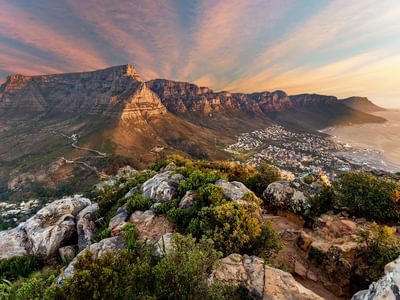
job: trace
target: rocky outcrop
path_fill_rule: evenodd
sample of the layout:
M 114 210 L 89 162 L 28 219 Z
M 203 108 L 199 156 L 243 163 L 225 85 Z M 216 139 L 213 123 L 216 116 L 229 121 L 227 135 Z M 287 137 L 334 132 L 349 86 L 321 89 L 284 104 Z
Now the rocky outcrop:
M 89 199 L 78 197 L 69 197 L 52 202 L 40 210 L 32 217 L 15 228 L 7 231 L 0 232 L 0 258 L 7 258 L 29 254 L 45 259 L 47 259 L 55 255 L 60 247 L 73 243 L 77 236 L 77 232 L 75 218 L 80 211 L 91 204 Z
M 310 299 L 315 299 L 322 300 L 322 298 L 313 292 L 307 289 L 297 282 L 292 275 L 284 271 L 267 266 L 262 259 L 254 256 L 241 255 L 237 254 L 232 254 L 227 257 L 219 261 L 214 268 L 212 273 L 209 278 L 210 282 L 218 281 L 232 285 L 245 287 L 250 292 L 258 299 L 263 299 L 268 300 L 272 299 L 277 300 L 296 299 L 301 300 Z
M 298 214 L 306 214 L 310 208 L 310 205 L 305 195 L 300 191 L 293 187 L 290 182 L 281 181 L 279 182 L 275 182 L 270 184 L 264 192 L 262 196 L 264 200 L 266 205 L 277 210 L 289 211 Z
M 125 206 L 123 206 L 119 208 L 118 209 L 116 213 L 116 214 L 109 222 L 108 228 L 111 230 L 113 236 L 118 235 L 120 232 L 122 228 L 126 223 L 125 221 L 129 218 L 129 214 Z
M 184 209 L 192 207 L 196 202 L 195 195 L 196 197 L 196 191 L 190 190 L 189 192 L 188 190 L 182 198 L 178 206 L 179 208 Z
M 117 117 L 124 119 L 139 118 L 155 114 L 162 114 L 167 111 L 156 94 L 147 88 L 131 65 L 123 65 L 91 72 L 87 72 L 51 75 L 33 76 L 13 75 L 8 77 L 6 81 L 0 88 L 0 112 L 34 112 L 71 113 L 98 114 Z
M 156 215 L 152 210 L 148 210 L 143 212 L 141 211 L 136 211 L 129 217 L 129 222 L 135 224 L 138 230 L 139 234 L 139 239 L 144 240 L 158 241 L 164 234 L 175 231 L 173 225 L 169 222 L 165 216 L 161 215 Z
M 249 193 L 253 194 L 253 192 L 246 187 L 243 183 L 235 181 L 230 182 L 222 179 L 220 179 L 214 184 L 217 186 L 221 187 L 225 196 L 229 199 L 232 200 L 238 200 L 242 199 L 245 195 Z
M 92 243 L 92 239 L 97 232 L 97 228 L 95 222 L 99 214 L 99 207 L 97 203 L 95 203 L 85 208 L 78 214 L 77 219 L 77 223 L 78 245 L 79 251 L 81 251 L 87 247 Z
M 380 299 L 395 300 L 400 299 L 400 257 L 398 259 L 386 265 L 384 270 L 385 274 L 382 278 L 375 282 L 370 285 L 368 290 L 364 290 L 356 293 L 352 298 L 352 300 L 382 300 Z
M 58 282 L 61 286 L 64 280 L 73 276 L 75 271 L 75 266 L 77 262 L 79 257 L 80 257 L 86 253 L 86 251 L 90 251 L 92 255 L 93 261 L 99 258 L 105 254 L 109 252 L 115 252 L 124 248 L 125 246 L 125 242 L 121 236 L 112 237 L 104 239 L 97 243 L 91 245 L 85 250 L 79 253 L 72 261 L 64 271 L 58 278 Z
M 142 185 L 141 189 L 143 196 L 151 198 L 155 202 L 160 202 L 162 203 L 169 202 L 175 197 L 179 183 L 184 179 L 184 176 L 180 174 L 176 174 L 172 171 L 166 171 L 157 174 L 148 180 Z

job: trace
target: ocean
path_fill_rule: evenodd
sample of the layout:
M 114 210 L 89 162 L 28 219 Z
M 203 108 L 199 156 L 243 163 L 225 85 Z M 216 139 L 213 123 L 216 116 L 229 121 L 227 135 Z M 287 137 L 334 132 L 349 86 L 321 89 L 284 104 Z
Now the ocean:
M 366 164 L 372 167 L 393 172 L 400 172 L 400 110 L 389 110 L 381 112 L 376 112 L 375 115 L 383 117 L 389 121 L 382 124 L 368 124 L 333 127 L 322 131 L 332 136 L 335 141 L 352 146 L 351 150 L 345 154 L 349 158 L 362 164 Z

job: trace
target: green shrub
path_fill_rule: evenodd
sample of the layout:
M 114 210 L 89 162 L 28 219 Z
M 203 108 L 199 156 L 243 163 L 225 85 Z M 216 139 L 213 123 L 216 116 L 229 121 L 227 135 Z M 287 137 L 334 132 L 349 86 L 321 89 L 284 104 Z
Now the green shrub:
M 378 280 L 383 274 L 383 270 L 385 265 L 390 262 L 396 259 L 400 256 L 400 240 L 393 235 L 393 231 L 390 227 L 384 226 L 379 226 L 373 222 L 372 233 L 373 234 L 369 234 L 369 232 L 364 232 L 364 237 L 367 247 L 364 255 L 365 255 L 366 260 L 369 267 L 368 273 L 371 281 Z
M 156 286 L 156 290 L 159 297 L 163 299 L 207 299 L 209 288 L 207 284 L 207 277 L 215 260 L 219 258 L 221 254 L 213 249 L 213 243 L 211 240 L 203 239 L 196 243 L 194 239 L 189 236 L 185 237 L 178 235 L 174 236 L 175 251 L 166 255 L 161 260 L 154 269 Z
M 151 199 L 142 195 L 140 192 L 137 192 L 127 199 L 126 204 L 126 208 L 129 213 L 131 213 L 137 210 L 139 210 L 144 211 L 149 209 L 153 203 Z
M 93 242 L 98 242 L 106 238 L 111 237 L 111 229 L 107 227 L 109 226 L 107 225 L 105 225 L 105 226 L 99 229 L 96 234 L 93 238 Z
M 271 183 L 280 180 L 280 177 L 279 170 L 275 167 L 268 164 L 264 163 L 257 168 L 257 173 L 252 176 L 249 177 L 242 182 L 258 196 L 261 196 L 264 191 L 268 186 Z
M 182 209 L 175 207 L 171 208 L 167 213 L 167 217 L 170 222 L 175 224 L 176 225 L 180 228 L 184 230 L 188 227 L 192 219 L 196 217 L 198 215 L 200 208 L 199 206 L 193 206 L 189 208 Z
M 136 250 L 141 246 L 139 242 L 138 243 L 139 232 L 134 224 L 129 223 L 124 226 L 122 230 L 123 237 L 128 249 L 131 250 Z
M 202 206 L 217 205 L 222 204 L 222 203 L 227 201 L 222 188 L 211 183 L 204 185 L 199 188 L 196 193 L 196 200 L 200 202 Z
M 213 172 L 196 170 L 192 172 L 188 178 L 180 182 L 178 188 L 178 193 L 183 196 L 186 192 L 187 191 L 191 190 L 195 190 L 199 188 L 204 185 L 211 183 L 215 183 L 220 177 L 219 175 Z
M 265 254 L 276 249 L 274 245 L 278 244 L 276 236 L 271 228 L 262 223 L 261 219 L 257 215 L 256 210 L 258 206 L 252 205 L 246 207 L 235 202 L 229 202 L 218 206 L 203 208 L 200 214 L 199 221 L 200 232 L 213 240 L 217 249 L 221 251 L 226 255 L 233 253 L 241 253 L 258 254 L 262 252 Z M 194 230 L 196 224 L 192 224 L 191 230 Z
M 395 222 L 400 220 L 400 188 L 399 184 L 386 179 L 381 179 L 361 172 L 359 173 L 346 173 L 339 175 L 334 184 L 339 197 L 339 203 L 344 206 L 348 207 L 350 209 L 350 213 L 356 216 L 379 221 L 390 221 Z
M 337 201 L 335 193 L 335 192 L 333 188 L 334 187 L 326 186 L 316 195 L 312 197 L 309 198 L 309 204 L 311 205 L 310 214 L 313 217 L 318 216 L 329 211 L 330 210 L 334 209 L 335 205 Z
M 23 256 L 18 256 L 7 259 L 0 260 L 0 279 L 4 279 L 13 280 L 17 279 L 19 277 L 26 277 L 32 272 L 37 270 L 41 267 L 41 263 L 39 259 L 33 256 L 29 255 Z

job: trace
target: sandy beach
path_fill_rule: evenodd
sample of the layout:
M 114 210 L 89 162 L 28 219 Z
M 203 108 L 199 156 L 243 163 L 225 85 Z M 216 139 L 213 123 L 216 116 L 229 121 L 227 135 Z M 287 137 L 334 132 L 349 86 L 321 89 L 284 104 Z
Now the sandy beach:
M 332 135 L 335 140 L 343 143 L 347 143 L 356 148 L 363 149 L 370 149 L 377 150 L 381 153 L 376 153 L 373 155 L 366 156 L 385 167 L 386 166 L 394 171 L 400 171 L 400 110 L 387 110 L 389 111 L 378 112 L 373 114 L 383 117 L 389 121 L 382 124 L 365 124 L 330 128 L 323 131 L 326 133 Z

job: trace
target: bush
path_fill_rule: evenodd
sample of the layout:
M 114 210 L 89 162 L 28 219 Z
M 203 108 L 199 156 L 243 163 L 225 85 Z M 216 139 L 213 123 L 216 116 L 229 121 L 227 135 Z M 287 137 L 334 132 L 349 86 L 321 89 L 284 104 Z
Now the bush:
M 246 207 L 235 202 L 229 202 L 218 206 L 203 208 L 200 214 L 199 221 L 199 228 L 196 228 L 196 224 L 191 224 L 191 230 L 196 230 L 213 240 L 217 249 L 221 251 L 226 255 L 233 253 L 241 253 L 256 254 L 272 252 L 277 249 L 274 245 L 279 245 L 276 236 L 271 228 L 262 223 L 261 219 L 257 215 L 256 208 L 259 206 L 253 205 Z
M 279 170 L 275 167 L 268 164 L 264 163 L 257 168 L 257 172 L 255 175 L 248 177 L 245 181 L 244 179 L 244 184 L 250 189 L 258 196 L 261 196 L 264 191 L 268 186 L 271 183 L 280 180 L 280 177 Z
M 334 189 L 330 186 L 326 186 L 316 195 L 312 197 L 309 198 L 309 204 L 311 205 L 310 214 L 313 217 L 318 216 L 329 211 L 330 210 L 334 209 L 334 207 L 337 201 Z
M 4 279 L 13 280 L 17 279 L 19 277 L 26 277 L 32 272 L 37 270 L 41 267 L 41 263 L 39 259 L 33 256 L 29 255 L 23 256 L 18 256 L 10 258 L 11 259 L 0 260 L 0 279 Z
M 198 243 L 191 237 L 185 237 L 178 235 L 174 236 L 175 251 L 166 255 L 158 264 L 154 270 L 156 286 L 156 290 L 159 297 L 163 299 L 207 299 L 209 290 L 207 283 L 207 277 L 215 260 L 219 258 L 221 254 L 213 249 L 213 243 L 211 240 L 203 239 Z
M 139 210 L 144 211 L 149 209 L 153 203 L 151 199 L 147 197 L 145 197 L 139 192 L 137 192 L 127 199 L 126 206 L 128 212 L 131 213 L 137 210 Z
M 222 188 L 213 184 L 209 183 L 209 184 L 202 186 L 197 190 L 196 195 L 196 200 L 200 202 L 202 206 L 217 205 L 221 204 L 227 201 Z
M 382 276 L 384 267 L 386 264 L 396 259 L 400 256 L 400 240 L 393 235 L 393 231 L 390 227 L 384 226 L 379 226 L 375 223 L 373 223 L 372 234 L 369 234 L 369 232 L 364 232 L 364 236 L 367 246 L 365 253 L 365 257 L 369 268 L 368 273 L 370 276 L 371 281 L 377 280 Z
M 334 184 L 339 196 L 339 203 L 349 208 L 351 213 L 356 216 L 379 221 L 388 221 L 395 222 L 400 220 L 400 188 L 399 184 L 386 179 L 382 179 L 363 173 L 345 173 L 338 176 L 338 177 Z
M 178 193 L 182 196 L 187 192 L 185 191 L 194 190 L 195 190 L 199 188 L 204 185 L 211 183 L 215 183 L 220 177 L 219 175 L 213 172 L 207 171 L 194 170 L 196 171 L 192 172 L 188 178 L 180 182 L 178 188 Z

